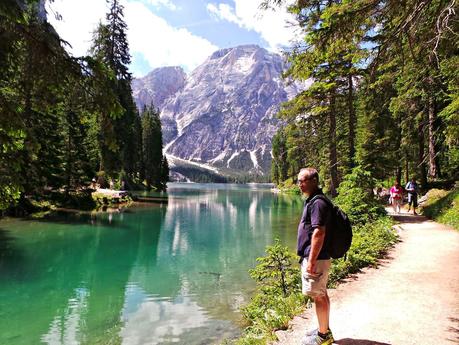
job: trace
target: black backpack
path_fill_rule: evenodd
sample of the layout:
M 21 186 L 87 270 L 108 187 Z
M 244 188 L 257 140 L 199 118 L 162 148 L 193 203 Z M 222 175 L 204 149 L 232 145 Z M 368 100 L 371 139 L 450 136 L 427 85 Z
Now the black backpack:
M 317 195 L 308 203 L 310 204 L 317 199 L 323 199 L 332 209 L 332 213 L 331 228 L 327 230 L 325 245 L 328 253 L 331 257 L 335 259 L 343 257 L 350 248 L 352 241 L 352 227 L 348 217 L 339 207 L 335 205 L 324 195 Z

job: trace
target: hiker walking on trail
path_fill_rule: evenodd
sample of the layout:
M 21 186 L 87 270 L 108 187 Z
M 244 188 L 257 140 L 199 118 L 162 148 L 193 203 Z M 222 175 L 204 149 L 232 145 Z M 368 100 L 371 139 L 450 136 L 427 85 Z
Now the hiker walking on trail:
M 408 213 L 410 210 L 412 204 L 413 207 L 413 214 L 416 215 L 417 200 L 418 190 L 418 186 L 414 177 L 407 183 L 405 188 L 408 194 Z
M 313 168 L 305 168 L 300 170 L 298 177 L 298 184 L 301 192 L 307 196 L 301 220 L 298 229 L 298 241 L 297 254 L 301 257 L 302 293 L 309 296 L 314 300 L 318 324 L 318 329 L 307 332 L 300 345 L 329 345 L 333 343 L 333 336 L 329 327 L 330 309 L 330 300 L 326 290 L 331 261 L 330 256 L 324 246 L 326 233 L 330 231 L 332 208 L 322 197 L 317 197 L 317 195 L 324 195 L 319 186 L 319 176 L 317 170 Z
M 392 186 L 390 190 L 390 194 L 391 202 L 393 207 L 394 213 L 400 213 L 401 205 L 403 198 L 403 189 L 400 184 L 401 183 L 397 180 L 396 179 L 394 186 Z

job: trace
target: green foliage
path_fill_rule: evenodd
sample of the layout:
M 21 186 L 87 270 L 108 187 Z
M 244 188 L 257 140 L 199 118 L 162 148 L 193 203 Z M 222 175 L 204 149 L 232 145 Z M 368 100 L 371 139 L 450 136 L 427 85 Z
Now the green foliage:
M 283 247 L 280 243 L 277 238 L 274 245 L 266 247 L 266 256 L 264 257 L 257 258 L 258 265 L 253 269 L 249 271 L 250 275 L 257 283 L 262 293 L 269 295 L 275 295 L 280 294 L 284 297 L 286 297 L 296 290 L 300 284 L 300 280 L 298 278 L 298 268 L 293 265 L 297 260 L 296 256 L 290 253 L 287 247 Z
M 112 0 L 106 18 L 108 23 L 100 23 L 94 34 L 93 43 L 91 50 L 93 61 L 92 65 L 95 78 L 94 86 L 95 90 L 94 94 L 98 95 L 103 104 L 114 105 L 110 107 L 101 107 L 98 117 L 100 125 L 99 145 L 101 162 L 100 169 L 111 175 L 116 174 L 122 169 L 130 176 L 134 176 L 141 144 L 138 139 L 140 135 L 137 120 L 138 115 L 132 97 L 131 82 L 132 78 L 127 68 L 130 61 L 129 48 L 126 35 L 127 27 L 123 18 L 123 7 L 118 0 Z
M 446 162 L 445 167 L 449 174 L 455 178 L 459 177 L 458 169 L 459 163 L 459 56 L 455 55 L 442 62 L 441 67 L 441 73 L 448 82 L 447 85 L 447 91 L 446 102 L 449 104 L 439 113 L 439 117 L 445 122 L 445 144 L 448 148 L 444 153 L 444 159 Z
M 278 184 L 288 178 L 288 165 L 286 159 L 288 152 L 287 153 L 286 140 L 284 130 L 280 129 L 274 136 L 272 140 L 272 153 L 273 159 L 271 165 L 271 178 L 274 184 Z
M 454 227 L 457 230 L 459 230 L 459 189 L 457 186 L 452 190 L 448 191 L 444 190 L 433 189 L 428 192 L 426 202 L 421 206 L 422 214 L 441 223 Z
M 266 340 L 273 340 L 273 330 L 282 329 L 286 329 L 291 318 L 301 312 L 307 299 L 306 297 L 301 294 L 301 280 L 296 256 L 286 247 L 281 245 L 277 238 L 275 242 L 272 246 L 267 246 L 266 251 L 266 256 L 257 259 L 258 265 L 249 271 L 250 275 L 257 283 L 257 293 L 252 299 L 249 305 L 243 308 L 242 313 L 248 325 L 244 332 L 244 336 L 236 341 L 235 344 L 266 344 Z
M 282 182 L 278 185 L 279 190 L 283 193 L 289 194 L 300 195 L 301 195 L 301 191 L 299 187 L 295 182 L 293 178 L 288 178 L 288 179 Z
M 398 147 L 398 140 L 400 139 L 398 126 L 389 109 L 388 100 L 396 94 L 393 85 L 393 77 L 390 73 L 393 67 L 387 66 L 387 71 L 376 72 L 375 80 L 364 80 L 361 88 L 358 92 L 357 112 L 358 118 L 357 123 L 356 146 L 356 163 L 372 173 L 372 176 L 381 180 L 385 179 L 388 175 L 392 176 L 399 166 Z M 412 138 L 412 136 L 408 136 L 407 139 Z
M 142 148 L 142 132 L 139 115 L 132 97 L 131 76 L 128 70 L 130 58 L 126 34 L 127 27 L 123 18 L 123 9 L 118 0 L 111 0 L 106 23 L 101 23 L 95 33 L 91 56 L 71 58 L 63 48 L 64 44 L 49 23 L 37 16 L 38 0 L 2 2 L 0 8 L 0 210 L 7 208 L 19 199 L 23 202 L 31 196 L 39 198 L 50 188 L 56 190 L 63 188 L 69 193 L 87 184 L 98 170 L 106 172 L 108 178 L 116 178 L 122 171 L 129 185 L 135 185 L 143 175 Z M 168 168 L 167 163 L 161 155 L 155 164 L 161 167 L 159 180 L 167 182 Z M 72 205 L 80 204 L 75 201 Z
M 300 81 L 312 78 L 312 86 L 284 104 L 278 114 L 286 123 L 273 140 L 273 180 L 278 185 L 282 179 L 279 167 L 287 165 L 287 178 L 295 176 L 301 167 L 312 166 L 319 168 L 324 187 L 333 195 L 343 178 L 358 163 L 376 178 L 383 181 L 390 177 L 405 178 L 416 175 L 424 189 L 430 181 L 441 178 L 452 179 L 457 178 L 459 157 L 458 144 L 458 94 L 459 87 L 457 50 L 459 46 L 457 38 L 458 24 L 453 18 L 459 7 L 456 2 L 435 0 L 426 3 L 419 0 L 395 2 L 364 0 L 360 1 L 297 1 L 290 5 L 284 0 L 264 0 L 261 7 L 268 8 L 285 5 L 296 18 L 296 25 L 305 35 L 287 53 L 290 65 L 285 77 Z
M 62 193 L 63 192 L 56 191 L 44 196 L 42 200 L 45 200 L 51 203 L 53 206 L 78 209 L 79 210 L 92 210 L 96 208 L 97 204 L 91 195 L 91 190 L 83 190 L 81 191 L 74 191 Z
M 110 195 L 106 193 L 93 192 L 91 195 L 92 201 L 92 205 L 93 205 L 91 209 L 104 206 L 115 206 L 121 203 L 128 203 L 132 201 L 132 198 L 128 195 L 126 194 L 121 197 L 116 196 L 114 195 Z
M 162 155 L 163 147 L 161 127 L 161 121 L 159 115 L 159 111 L 155 109 L 153 105 L 145 107 L 141 115 L 142 141 L 143 165 L 143 175 L 146 181 L 147 188 L 153 187 L 160 190 L 165 189 L 168 181 L 169 171 L 167 160 L 165 156 Z
M 45 186 L 55 187 L 64 185 L 67 181 L 65 172 L 72 170 L 69 166 L 69 144 L 65 135 L 67 121 L 69 97 L 75 87 L 75 77 L 78 83 L 79 64 L 68 56 L 61 45 L 61 41 L 52 28 L 37 16 L 37 1 L 25 1 L 19 8 L 14 0 L 2 5 L 0 17 L 0 98 L 0 172 L 1 208 L 5 207 L 19 197 L 19 193 L 29 194 L 42 192 Z M 77 177 L 81 171 L 74 165 L 73 177 Z
M 245 329 L 243 337 L 237 340 L 234 344 L 266 344 L 267 341 L 276 339 L 272 331 L 283 329 L 287 329 L 289 321 L 303 310 L 308 298 L 301 294 L 301 290 L 284 297 L 281 295 L 270 295 L 262 293 L 255 295 L 250 304 L 242 310 L 243 315 L 250 325 Z
M 6 184 L 3 180 L 0 186 L 0 210 L 3 210 L 7 208 L 14 203 L 19 199 L 21 192 L 19 185 L 11 184 L 9 186 L 7 181 Z
M 228 179 L 207 169 L 201 168 L 197 166 L 187 165 L 174 166 L 174 171 L 175 171 L 184 176 L 188 177 L 191 181 L 195 182 L 204 183 L 224 183 L 228 182 Z
M 353 169 L 351 173 L 345 176 L 338 190 L 339 194 L 334 200 L 350 218 L 352 224 L 357 225 L 367 223 L 378 218 L 380 216 L 385 214 L 385 210 L 376 199 L 373 192 L 376 182 L 372 177 L 370 172 L 365 170 L 362 167 L 358 166 Z

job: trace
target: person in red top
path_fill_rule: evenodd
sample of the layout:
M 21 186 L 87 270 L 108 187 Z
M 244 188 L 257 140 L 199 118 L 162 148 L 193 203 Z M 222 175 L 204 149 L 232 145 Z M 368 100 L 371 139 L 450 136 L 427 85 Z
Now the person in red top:
M 395 213 L 400 213 L 400 210 L 403 197 L 403 189 L 400 184 L 400 183 L 397 179 L 395 183 L 391 188 L 390 191 L 390 195 L 393 208 Z

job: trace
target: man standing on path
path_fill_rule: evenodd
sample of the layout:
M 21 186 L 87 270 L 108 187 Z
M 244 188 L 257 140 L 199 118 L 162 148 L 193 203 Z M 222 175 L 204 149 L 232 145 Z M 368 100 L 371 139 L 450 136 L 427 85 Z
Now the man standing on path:
M 331 209 L 327 202 L 321 198 L 315 196 L 324 194 L 319 187 L 319 176 L 317 170 L 313 168 L 304 168 L 300 170 L 298 177 L 298 184 L 303 194 L 307 196 L 301 220 L 298 229 L 297 254 L 301 257 L 302 293 L 309 296 L 314 300 L 316 313 L 318 321 L 318 329 L 308 332 L 300 345 L 330 345 L 334 342 L 332 333 L 329 327 L 330 301 L 326 289 L 331 261 L 324 245 L 326 238 L 326 233 L 330 227 L 331 217 Z
M 414 177 L 407 184 L 405 188 L 408 193 L 408 213 L 410 210 L 412 204 L 413 206 L 413 214 L 416 215 L 417 200 L 418 186 Z

